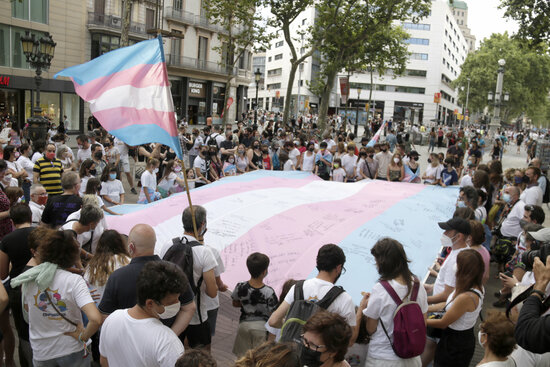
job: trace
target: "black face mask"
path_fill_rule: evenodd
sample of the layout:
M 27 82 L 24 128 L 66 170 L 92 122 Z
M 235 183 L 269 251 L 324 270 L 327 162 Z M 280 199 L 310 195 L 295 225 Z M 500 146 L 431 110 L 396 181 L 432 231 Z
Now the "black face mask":
M 253 148 L 255 149 L 259 149 L 259 146 L 258 145 L 254 145 Z
M 314 150 L 314 147 L 310 147 L 308 150 L 311 152 L 315 151 Z
M 432 161 L 429 157 L 428 162 L 428 163 L 432 163 Z
M 322 365 L 323 363 L 320 359 L 322 353 L 318 351 L 315 351 L 301 344 L 300 349 L 300 359 L 301 365 L 311 367 L 318 367 Z
M 102 157 L 102 152 L 96 152 L 94 155 L 95 158 L 97 159 L 101 159 Z
M 369 154 L 368 157 L 372 159 L 373 157 L 374 159 L 374 154 Z
M 387 150 L 387 148 L 382 148 L 380 149 L 382 152 L 386 152 Z
M 209 152 L 207 151 L 201 151 L 201 154 L 204 156 L 208 156 L 209 154 Z
M 89 173 L 94 176 L 95 176 L 97 172 L 96 169 L 92 169 L 88 171 L 90 172 Z

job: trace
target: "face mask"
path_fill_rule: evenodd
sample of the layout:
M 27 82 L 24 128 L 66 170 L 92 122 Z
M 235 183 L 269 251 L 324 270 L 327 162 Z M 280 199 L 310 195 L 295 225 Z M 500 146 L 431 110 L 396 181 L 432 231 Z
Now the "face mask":
M 89 173 L 94 176 L 95 176 L 97 172 L 96 169 L 92 169 L 88 171 L 90 172 Z
M 20 157 L 20 153 L 19 152 L 15 152 L 14 156 L 15 156 L 16 159 Z
M 322 363 L 320 359 L 322 353 L 318 351 L 315 351 L 301 344 L 300 349 L 300 357 L 301 365 L 309 367 L 318 367 L 322 365 Z
M 452 247 L 453 243 L 453 239 L 448 236 L 444 234 L 443 234 L 440 241 L 442 246 L 447 247 Z
M 507 203 L 509 203 L 511 200 L 511 196 L 508 194 L 506 193 L 502 195 L 502 200 Z
M 461 200 L 457 202 L 457 206 L 458 208 L 462 208 L 466 207 L 466 205 L 464 201 Z
M 233 159 L 229 159 L 228 162 L 230 164 L 234 164 L 234 160 Z
M 94 155 L 95 158 L 97 159 L 101 159 L 102 157 L 102 152 L 96 152 Z
M 369 154 L 368 157 L 372 159 L 373 157 L 374 159 L 374 154 Z
M 387 150 L 387 148 L 381 148 L 382 153 L 383 152 L 386 152 Z
M 314 150 L 314 147 L 310 147 L 308 150 L 311 152 L 315 151 Z
M 153 171 L 154 174 L 157 174 L 159 172 L 159 168 L 155 168 Z
M 203 156 L 207 156 L 208 155 L 208 151 L 202 151 L 200 152 Z
M 55 158 L 55 152 L 49 152 L 45 154 L 46 158 L 51 161 L 53 161 Z
M 337 168 L 335 169 L 339 168 L 339 164 L 336 164 L 335 162 L 334 167 L 335 168 Z
M 426 161 L 428 161 L 428 163 L 432 163 L 432 159 L 430 158 Z
M 115 180 L 117 176 L 117 174 L 115 173 L 111 173 L 110 172 L 109 177 L 111 180 Z
M 395 158 L 393 159 L 394 163 L 398 164 L 400 161 L 400 159 L 399 158 Z
M 175 166 L 173 169 L 174 172 L 179 172 L 183 169 L 179 166 Z
M 481 347 L 484 348 L 484 346 L 481 340 L 481 336 L 484 335 L 485 335 L 487 334 L 480 331 L 482 330 L 478 331 L 478 341 Z
M 163 313 L 158 314 L 159 318 L 164 319 L 168 319 L 172 318 L 176 316 L 180 310 L 181 306 L 180 302 L 177 302 L 171 305 L 163 305 L 165 309 Z
M 523 176 L 522 181 L 524 183 L 528 184 L 530 181 L 529 177 L 527 176 Z
M 201 229 L 200 235 L 201 237 L 204 236 L 205 233 L 207 232 L 206 223 L 205 223 L 202 230 Z
M 521 184 L 522 182 L 522 178 L 517 176 L 515 176 L 514 179 L 515 184 Z
M 242 155 L 243 153 L 244 155 L 244 150 L 238 150 L 238 153 Z
M 527 220 L 521 219 L 519 222 L 521 228 L 525 228 L 523 227 L 529 223 Z
M 45 205 L 47 201 L 48 197 L 46 196 L 39 196 L 37 200 L 35 201 L 40 205 Z

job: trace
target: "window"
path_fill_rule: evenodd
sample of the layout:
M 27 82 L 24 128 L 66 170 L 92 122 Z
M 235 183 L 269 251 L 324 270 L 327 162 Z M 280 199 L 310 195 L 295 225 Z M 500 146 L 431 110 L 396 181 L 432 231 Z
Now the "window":
M 155 28 L 155 11 L 156 10 L 147 8 L 146 11 L 146 30 Z
M 12 6 L 12 17 L 35 22 L 47 24 L 48 22 L 48 18 L 49 0 L 16 0 L 11 2 Z
M 405 39 L 405 43 L 410 44 L 425 45 L 429 45 L 429 39 L 417 38 L 410 38 L 406 40 Z
M 411 53 L 410 58 L 410 59 L 415 60 L 428 60 L 428 54 L 424 53 Z
M 91 55 L 92 59 L 111 51 L 120 48 L 120 39 L 118 36 L 114 36 L 103 34 L 92 34 Z M 134 40 L 130 39 L 128 44 L 132 45 L 137 42 Z
M 400 86 L 396 86 L 395 88 L 395 92 L 407 93 L 420 94 L 425 94 L 425 88 L 414 87 Z
M 446 17 L 446 21 L 449 22 L 449 18 L 447 14 Z
M 268 84 L 267 87 L 268 90 L 278 89 L 281 88 L 281 83 L 274 83 L 272 84 Z
M 25 55 L 23 53 L 20 37 L 25 35 L 25 29 L 17 27 L 13 27 L 8 25 L 0 24 L 0 66 L 4 66 L 16 68 L 28 68 Z M 38 39 L 44 36 L 43 32 L 31 31 L 30 34 L 35 36 Z
M 283 58 L 283 54 L 282 53 L 280 54 L 275 55 L 275 60 L 279 60 Z
M 282 68 L 278 68 L 276 69 L 268 70 L 268 76 L 278 76 L 282 75 Z
M 407 69 L 405 73 L 406 76 L 425 77 L 427 76 L 427 71 L 425 70 L 421 70 Z
M 306 19 L 303 19 L 302 21 L 302 25 L 305 25 L 306 23 Z
M 179 38 L 172 38 L 171 41 L 171 48 L 170 53 L 172 58 L 175 60 L 179 59 L 181 55 L 181 41 L 183 41 Z M 172 30 L 173 35 L 174 34 L 181 34 L 182 32 L 178 30 Z
M 443 65 L 447 64 L 446 63 L 446 61 L 444 57 L 443 59 Z
M 268 62 L 271 62 L 272 61 L 272 57 L 270 57 L 272 56 L 268 57 Z
M 205 61 L 207 60 L 208 42 L 208 38 L 200 36 L 199 37 L 199 41 L 198 54 L 197 58 L 201 61 Z
M 275 48 L 282 47 L 284 45 L 284 41 L 279 41 L 275 43 Z
M 429 24 L 425 24 L 417 23 L 419 24 L 408 22 L 404 22 L 403 24 L 403 28 L 407 29 L 416 30 L 424 30 L 428 31 L 430 30 L 430 26 Z
M 299 80 L 299 86 L 303 86 L 303 80 Z
M 173 9 L 177 11 L 181 11 L 183 8 L 183 0 L 174 0 L 173 3 Z

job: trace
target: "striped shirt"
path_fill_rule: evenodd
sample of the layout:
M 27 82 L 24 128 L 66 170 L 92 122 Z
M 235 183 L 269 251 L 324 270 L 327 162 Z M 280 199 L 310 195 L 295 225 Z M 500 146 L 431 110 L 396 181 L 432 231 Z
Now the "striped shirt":
M 63 190 L 61 186 L 61 176 L 63 172 L 62 163 L 59 159 L 55 159 L 51 161 L 41 156 L 36 162 L 33 168 L 33 172 L 38 173 L 39 177 L 39 181 L 44 187 L 49 195 L 56 194 L 62 194 Z

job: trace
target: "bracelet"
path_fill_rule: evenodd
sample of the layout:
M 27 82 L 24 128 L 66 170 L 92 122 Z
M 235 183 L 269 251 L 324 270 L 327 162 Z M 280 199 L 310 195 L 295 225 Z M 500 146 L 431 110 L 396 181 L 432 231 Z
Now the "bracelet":
M 544 301 L 545 297 L 545 293 L 539 290 L 536 290 L 534 289 L 532 290 L 530 295 L 536 295 L 540 296 L 541 301 Z
M 82 330 L 79 335 L 78 338 L 79 341 L 83 343 L 86 343 L 86 341 L 82 340 L 82 335 L 84 331 L 85 330 Z

